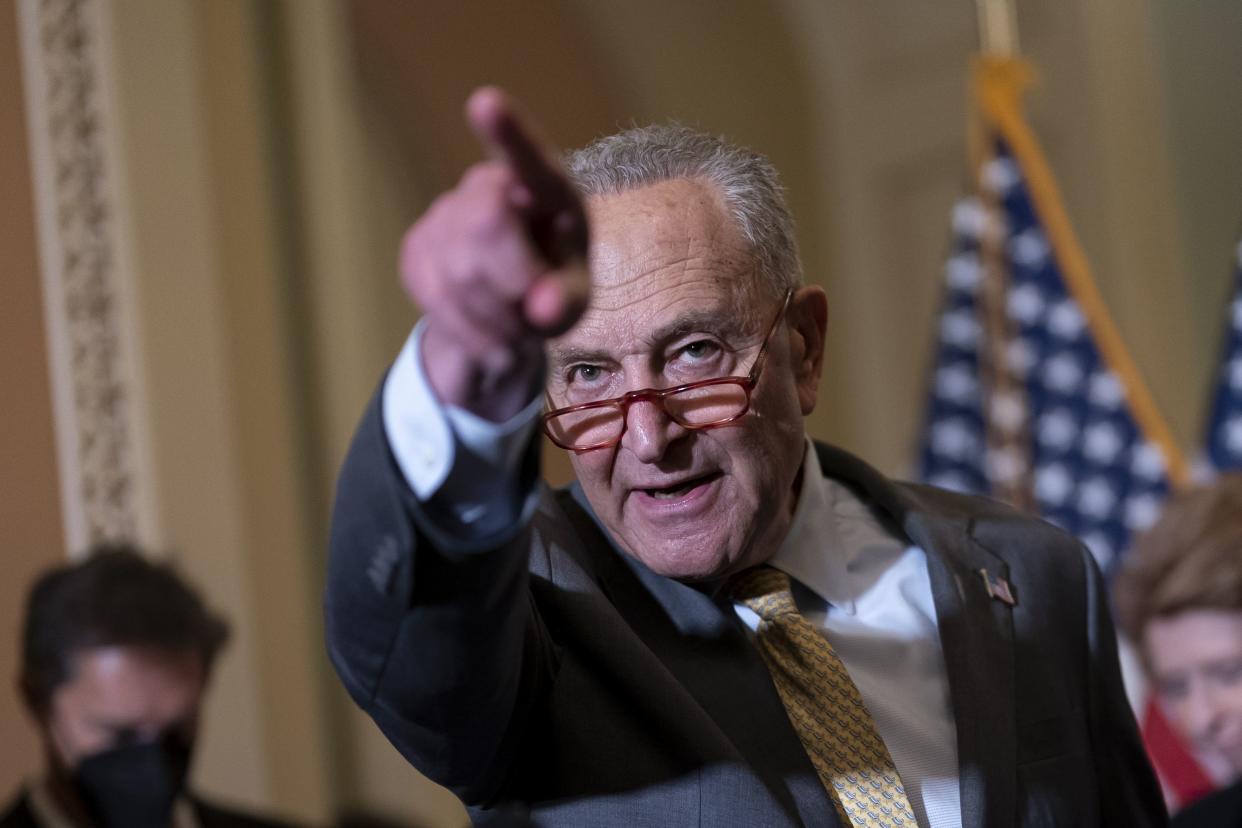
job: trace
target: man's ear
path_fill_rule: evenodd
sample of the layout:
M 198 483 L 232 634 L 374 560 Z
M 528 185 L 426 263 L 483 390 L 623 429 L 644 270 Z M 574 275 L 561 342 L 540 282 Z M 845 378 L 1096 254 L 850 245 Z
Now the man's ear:
M 802 415 L 808 415 L 815 409 L 824 356 L 824 347 L 828 318 L 828 305 L 825 292 L 821 287 L 812 285 L 799 288 L 792 299 L 789 314 L 789 322 L 791 330 L 791 357 Z

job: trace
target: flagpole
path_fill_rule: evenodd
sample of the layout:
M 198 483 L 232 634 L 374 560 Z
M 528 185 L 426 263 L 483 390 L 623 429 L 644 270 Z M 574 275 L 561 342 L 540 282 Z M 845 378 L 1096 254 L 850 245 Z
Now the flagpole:
M 1011 57 L 1018 55 L 1019 51 L 1016 6 L 1016 0 L 976 0 L 977 16 L 979 28 L 980 50 L 984 55 Z
M 1019 51 L 1016 9 L 1016 0 L 976 0 L 976 10 L 979 35 L 978 61 L 990 63 L 1008 63 L 1018 60 Z M 970 96 L 972 103 L 967 122 L 967 154 L 973 169 L 979 171 L 992 154 L 991 141 L 986 134 L 983 121 L 977 110 L 978 103 L 973 94 Z

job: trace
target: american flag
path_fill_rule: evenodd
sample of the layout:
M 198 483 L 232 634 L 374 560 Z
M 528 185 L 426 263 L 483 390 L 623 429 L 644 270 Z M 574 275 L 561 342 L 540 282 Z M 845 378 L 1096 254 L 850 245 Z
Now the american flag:
M 945 268 L 945 292 L 921 454 L 921 478 L 938 486 L 999 497 L 1040 515 L 1082 539 L 1107 575 L 1116 570 L 1131 534 L 1151 526 L 1170 487 L 1169 460 L 1164 449 L 1141 426 L 1133 405 L 1135 379 L 1107 361 L 1080 297 L 1068 283 L 1036 211 L 1021 168 L 1001 141 L 992 158 L 983 165 L 979 195 L 960 200 L 953 213 L 954 248 Z
M 1219 364 L 1214 396 L 1209 415 L 1206 446 L 1208 459 L 1214 469 L 1221 470 L 1242 469 L 1242 241 L 1236 248 L 1235 286 L 1232 300 L 1228 308 L 1226 333 L 1222 358 Z
M 981 165 L 977 194 L 959 201 L 953 212 L 953 247 L 944 272 L 945 288 L 920 459 L 922 479 L 947 488 L 997 497 L 1049 520 L 1082 539 L 1107 577 L 1118 571 L 1132 535 L 1152 525 L 1169 490 L 1186 476 L 1184 464 L 1106 314 L 1062 212 L 1060 245 L 1051 242 L 1026 175 L 1003 139 L 996 140 L 992 157 Z M 1184 804 L 1211 790 L 1213 782 L 1165 720 L 1158 706 L 1145 693 L 1140 671 L 1132 670 L 1126 678 L 1149 751 L 1172 806 Z M 1230 351 L 1215 409 L 1213 446 L 1231 447 L 1236 464 L 1242 443 L 1242 292 L 1233 305 Z M 1049 187 L 1038 205 L 1047 215 Z

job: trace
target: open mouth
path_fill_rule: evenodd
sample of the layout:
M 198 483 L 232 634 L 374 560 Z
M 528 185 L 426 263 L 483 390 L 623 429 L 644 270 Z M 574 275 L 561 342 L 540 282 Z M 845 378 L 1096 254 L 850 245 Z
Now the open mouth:
M 659 488 L 648 488 L 640 490 L 647 495 L 658 500 L 671 500 L 683 497 L 698 487 L 706 485 L 712 482 L 720 476 L 721 472 L 712 472 L 698 477 L 688 479 L 671 486 Z

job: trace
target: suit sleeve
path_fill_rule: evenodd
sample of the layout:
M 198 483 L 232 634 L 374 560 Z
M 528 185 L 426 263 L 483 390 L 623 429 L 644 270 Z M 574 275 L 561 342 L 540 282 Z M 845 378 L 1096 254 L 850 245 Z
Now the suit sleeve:
M 325 601 L 325 626 L 329 657 L 349 694 L 373 719 L 402 755 L 424 774 L 453 791 L 468 804 L 486 804 L 502 786 L 533 704 L 546 685 L 552 668 L 552 652 L 527 591 L 530 528 L 526 521 L 466 543 L 436 526 L 434 497 L 425 504 L 415 497 L 391 454 L 383 423 L 381 394 L 377 394 L 365 413 L 339 476 L 331 527 Z M 519 473 L 526 490 L 535 493 L 538 475 L 538 443 L 532 440 Z
M 1122 684 L 1116 636 L 1104 581 L 1093 557 L 1083 548 L 1082 553 L 1087 574 L 1088 643 L 1091 662 L 1088 666 L 1091 735 L 1096 773 L 1100 788 L 1101 825 L 1113 828 L 1141 828 L 1145 826 L 1167 826 L 1168 818 L 1160 787 L 1149 762 L 1129 703 Z

